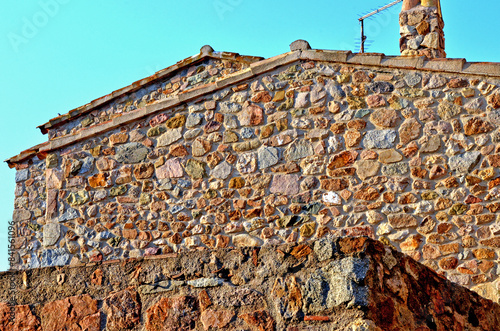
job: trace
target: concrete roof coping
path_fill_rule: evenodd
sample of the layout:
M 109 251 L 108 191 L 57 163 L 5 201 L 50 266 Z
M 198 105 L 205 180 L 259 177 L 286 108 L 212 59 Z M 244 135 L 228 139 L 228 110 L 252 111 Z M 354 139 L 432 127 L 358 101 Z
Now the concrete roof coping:
M 91 111 L 96 107 L 125 94 L 133 91 L 160 78 L 171 74 L 184 67 L 207 57 L 249 62 L 249 67 L 229 75 L 214 83 L 205 84 L 181 93 L 178 95 L 121 115 L 110 121 L 86 128 L 75 134 L 64 136 L 36 146 L 22 152 L 6 161 L 10 167 L 40 153 L 44 154 L 72 144 L 131 122 L 143 117 L 165 110 L 196 99 L 202 96 L 244 81 L 261 74 L 275 69 L 281 66 L 297 62 L 301 60 L 310 61 L 318 61 L 358 65 L 419 70 L 462 74 L 477 75 L 500 78 L 500 63 L 470 63 L 463 59 L 428 59 L 422 56 L 409 57 L 395 56 L 387 56 L 382 53 L 353 53 L 349 51 L 321 50 L 305 49 L 299 49 L 265 59 L 257 57 L 241 56 L 237 53 L 221 52 L 214 52 L 211 46 L 205 45 L 201 49 L 199 54 L 180 61 L 176 64 L 160 71 L 155 74 L 73 110 L 66 114 L 58 117 L 39 127 L 43 132 L 54 126 Z

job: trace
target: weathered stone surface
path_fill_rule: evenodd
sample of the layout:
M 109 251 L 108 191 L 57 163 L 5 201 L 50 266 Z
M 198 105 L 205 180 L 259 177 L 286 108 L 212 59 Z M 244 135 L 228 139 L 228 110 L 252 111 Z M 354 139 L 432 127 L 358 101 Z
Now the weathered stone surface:
M 410 169 L 409 168 L 408 163 L 402 162 L 398 162 L 400 163 L 396 163 L 385 165 L 382 168 L 382 174 L 385 176 L 400 176 L 404 175 L 408 173 Z
M 51 302 L 44 305 L 40 312 L 42 329 L 44 330 L 83 330 L 81 326 L 86 325 L 85 330 L 100 330 L 100 315 L 97 306 L 97 301 L 92 299 L 89 295 L 85 294 L 80 296 L 75 296 L 64 299 Z
M 148 148 L 142 144 L 138 143 L 129 143 L 115 147 L 116 153 L 113 157 L 119 162 L 129 164 L 138 163 L 144 160 L 146 156 L 149 152 Z
M 159 147 L 168 146 L 178 141 L 182 138 L 182 128 L 179 128 L 175 129 L 170 129 L 168 130 L 160 136 L 158 137 L 157 142 L 157 146 Z M 128 162 L 131 163 L 133 162 Z
M 239 234 L 235 236 L 234 236 L 232 242 L 233 240 L 233 244 L 237 247 L 250 247 L 259 246 L 263 243 L 262 242 L 261 240 L 253 236 L 246 234 Z
M 452 118 L 461 113 L 462 110 L 460 106 L 451 103 L 445 102 L 439 104 L 438 109 L 438 115 L 444 120 L 448 120 Z
M 46 246 L 51 246 L 56 244 L 59 239 L 61 235 L 61 226 L 57 223 L 47 223 L 47 224 L 43 226 L 43 245 Z
M 362 180 L 375 176 L 378 172 L 380 168 L 380 163 L 376 161 L 366 160 L 361 160 L 356 162 L 356 173 Z
M 420 135 L 421 130 L 422 126 L 415 118 L 410 118 L 405 120 L 399 129 L 399 133 L 400 139 L 402 144 L 407 144 L 411 141 L 417 139 Z
M 300 188 L 299 181 L 299 175 L 274 175 L 271 183 L 270 190 L 271 193 L 277 193 L 285 195 L 293 195 L 299 193 Z
M 179 178 L 183 176 L 184 174 L 179 158 L 174 158 L 166 161 L 164 165 L 156 169 L 156 176 L 158 179 L 173 178 Z
M 366 133 L 365 137 L 363 141 L 366 148 L 373 149 L 388 149 L 394 147 L 394 143 L 397 136 L 396 131 L 392 130 L 374 130 Z
M 449 162 L 450 170 L 455 172 L 459 174 L 465 174 L 470 172 L 477 165 L 479 161 L 481 156 L 481 152 L 467 152 L 462 154 L 461 154 L 450 157 Z
M 387 164 L 399 162 L 403 160 L 403 156 L 393 149 L 389 149 L 391 150 L 384 150 L 379 152 L 379 161 L 382 163 Z
M 106 325 L 107 329 L 116 330 L 124 330 L 133 329 L 139 323 L 141 314 L 141 305 L 138 293 L 132 288 L 127 289 L 113 294 L 104 299 L 103 304 L 103 311 L 107 316 L 107 321 Z
M 202 311 L 200 318 L 201 321 L 205 330 L 212 328 L 218 329 L 226 327 L 231 321 L 235 315 L 235 313 L 229 310 L 224 310 L 218 311 L 210 309 Z
M 222 162 L 214 168 L 211 172 L 211 176 L 212 176 L 216 178 L 224 180 L 225 179 L 229 176 L 232 170 L 232 168 L 230 164 L 226 162 Z
M 194 330 L 197 321 L 199 317 L 198 302 L 195 297 L 189 296 L 180 296 L 182 297 L 166 298 L 162 298 L 155 304 L 146 311 L 146 315 L 145 330 L 149 331 L 172 330 Z
M 395 127 L 398 121 L 399 117 L 396 112 L 392 109 L 377 109 L 372 113 L 370 117 L 370 121 L 375 125 L 382 128 L 390 128 Z
M 195 179 L 200 179 L 204 177 L 206 177 L 205 167 L 206 163 L 197 160 L 191 159 L 189 159 L 186 164 L 185 166 L 185 170 L 188 175 L 192 178 Z
M 277 148 L 271 147 L 262 147 L 257 151 L 258 159 L 258 165 L 259 169 L 264 169 L 272 166 L 275 165 L 279 162 L 279 151 Z
M 389 215 L 388 218 L 389 223 L 393 228 L 398 229 L 404 228 L 415 227 L 418 225 L 418 221 L 414 216 L 407 214 L 400 214 L 396 215 Z
M 466 122 L 464 126 L 464 131 L 466 135 L 473 135 L 490 132 L 490 131 L 494 129 L 494 127 L 488 122 L 482 119 L 477 117 L 473 117 Z
M 262 108 L 256 105 L 252 104 L 244 108 L 238 115 L 238 119 L 240 123 L 241 126 L 255 126 L 261 124 L 263 120 L 263 112 Z
M 312 145 L 309 141 L 305 140 L 296 140 L 285 150 L 284 155 L 284 157 L 289 161 L 293 161 L 301 159 L 310 156 L 314 154 L 314 150 Z

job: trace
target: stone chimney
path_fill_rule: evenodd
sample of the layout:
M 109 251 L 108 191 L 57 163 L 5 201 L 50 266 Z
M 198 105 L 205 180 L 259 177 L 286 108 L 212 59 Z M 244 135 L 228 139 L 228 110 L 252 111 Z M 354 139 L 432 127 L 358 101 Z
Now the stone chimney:
M 429 58 L 446 58 L 445 48 L 444 29 L 444 24 L 441 13 L 440 0 L 404 0 L 402 9 L 399 20 L 400 24 L 400 50 L 402 56 L 419 56 L 424 55 Z

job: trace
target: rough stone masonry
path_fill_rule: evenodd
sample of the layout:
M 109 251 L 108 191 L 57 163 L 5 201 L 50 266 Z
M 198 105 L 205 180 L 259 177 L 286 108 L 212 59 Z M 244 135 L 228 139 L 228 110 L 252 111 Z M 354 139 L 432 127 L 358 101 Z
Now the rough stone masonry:
M 309 330 L 381 331 L 396 330 L 497 330 L 500 323 L 500 306 L 460 286 L 455 285 L 409 257 L 366 237 L 345 237 L 256 248 L 230 248 L 179 253 L 76 267 L 54 267 L 0 274 L 0 330 L 47 331 L 72 330 L 144 330 L 149 331 L 172 330 L 257 330 L 261 331 L 284 330 L 290 331 Z M 13 298 L 8 289 L 13 282 L 18 288 L 15 294 L 16 305 L 11 308 L 4 302 Z M 9 319 L 12 308 L 15 314 L 14 319 Z
M 341 51 L 311 50 L 307 42 L 292 43 L 290 52 L 267 59 L 214 51 L 207 45 L 200 53 L 154 75 L 55 118 L 39 127 L 50 139 L 6 161 L 17 169 L 14 219 L 16 223 L 15 250 L 17 258 L 14 269 L 83 264 L 213 248 L 256 247 L 338 236 L 369 236 L 394 247 L 458 283 L 498 302 L 499 297 L 500 209 L 500 65 L 496 63 L 469 63 L 462 59 L 428 59 L 424 57 L 391 57 L 380 54 L 357 54 Z

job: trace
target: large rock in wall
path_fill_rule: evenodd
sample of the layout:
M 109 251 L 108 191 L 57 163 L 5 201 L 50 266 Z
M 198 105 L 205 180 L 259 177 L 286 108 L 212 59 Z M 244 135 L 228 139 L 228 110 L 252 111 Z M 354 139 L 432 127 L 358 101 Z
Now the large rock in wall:
M 473 288 L 490 298 L 498 300 L 500 228 L 497 218 L 499 206 L 499 121 L 500 96 L 496 81 L 475 76 L 312 61 L 299 61 L 238 82 L 231 87 L 204 94 L 189 102 L 175 104 L 152 115 L 141 117 L 108 131 L 99 131 L 99 117 L 107 119 L 118 116 L 127 109 L 111 105 L 52 129 L 48 134 L 56 140 L 93 129 L 94 135 L 61 148 L 18 165 L 15 218 L 18 222 L 18 237 L 19 267 L 26 268 L 94 262 L 177 252 L 189 249 L 261 246 L 333 236 L 362 235 L 380 239 L 460 284 Z M 136 93 L 147 104 L 159 101 L 151 97 L 171 93 L 174 84 L 168 82 L 148 94 Z M 192 76 L 175 78 L 179 85 L 193 81 L 189 77 L 213 70 L 218 64 L 210 64 L 200 69 L 187 70 Z M 129 105 L 142 105 L 131 99 Z
M 345 237 L 257 248 L 247 248 L 204 250 L 76 267 L 46 268 L 0 274 L 0 329 L 5 330 L 148 330 L 298 330 L 497 330 L 500 323 L 500 306 L 460 286 L 455 285 L 409 257 L 366 237 Z

